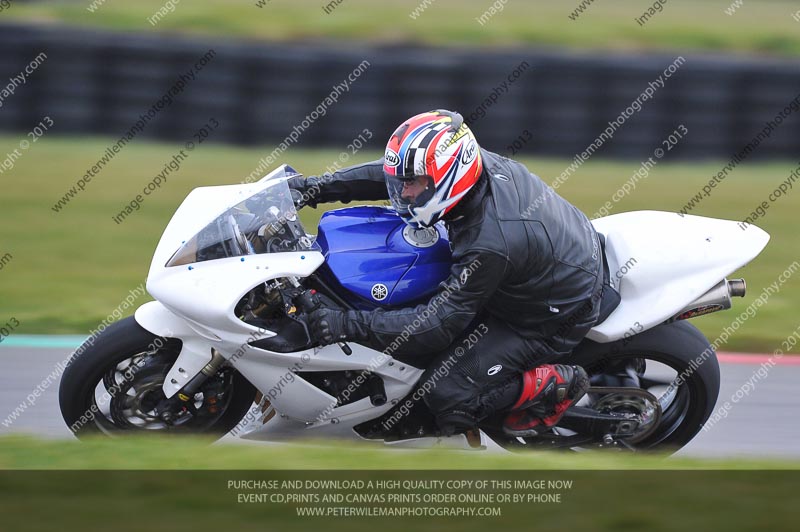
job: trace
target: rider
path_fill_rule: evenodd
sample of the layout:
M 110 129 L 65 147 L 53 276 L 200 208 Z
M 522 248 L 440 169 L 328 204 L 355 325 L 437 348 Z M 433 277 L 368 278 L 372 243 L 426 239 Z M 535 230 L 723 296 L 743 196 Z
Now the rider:
M 459 113 L 437 110 L 416 115 L 399 126 L 388 141 L 384 158 L 319 177 L 293 178 L 289 183 L 307 206 L 329 201 L 378 200 L 388 197 L 400 217 L 413 228 L 428 228 L 442 220 L 448 229 L 453 261 L 450 275 L 427 305 L 403 309 L 362 311 L 323 307 L 310 314 L 309 324 L 314 335 L 325 345 L 349 340 L 382 350 L 394 342 L 401 346 L 393 351 L 414 365 L 428 368 L 422 380 L 430 383 L 423 397 L 444 434 L 474 429 L 479 421 L 497 412 L 510 411 L 503 424 L 506 434 L 529 437 L 557 423 L 564 411 L 584 395 L 590 383 L 582 367 L 551 363 L 570 353 L 598 320 L 604 275 L 601 245 L 597 234 L 586 216 L 556 193 L 521 164 L 481 148 Z M 476 346 L 465 339 L 480 331 Z

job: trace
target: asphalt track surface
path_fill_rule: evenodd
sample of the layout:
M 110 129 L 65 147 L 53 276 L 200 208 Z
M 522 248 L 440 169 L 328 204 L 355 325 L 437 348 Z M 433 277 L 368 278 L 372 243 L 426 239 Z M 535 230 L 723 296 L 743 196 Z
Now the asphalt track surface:
M 739 355 L 721 354 L 722 387 L 716 409 L 720 414 L 709 430 L 701 431 L 689 445 L 678 453 L 684 456 L 729 458 L 739 456 L 800 458 L 800 425 L 797 421 L 800 410 L 800 358 L 789 355 L 777 360 L 777 364 L 771 367 L 762 365 L 769 359 L 763 355 Z M 58 406 L 58 379 L 51 379 L 51 383 L 16 419 L 9 423 L 9 416 L 56 368 L 58 363 L 66 359 L 73 350 L 54 341 L 52 347 L 32 347 L 6 342 L 0 346 L 0 435 L 11 433 L 25 433 L 47 438 L 73 438 L 63 421 Z M 731 407 L 723 408 L 727 400 Z M 760 369 L 763 377 L 757 375 Z

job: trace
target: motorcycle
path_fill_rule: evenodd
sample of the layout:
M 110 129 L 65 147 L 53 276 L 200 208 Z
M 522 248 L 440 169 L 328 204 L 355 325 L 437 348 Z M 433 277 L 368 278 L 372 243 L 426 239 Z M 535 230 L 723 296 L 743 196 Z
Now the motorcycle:
M 507 450 L 554 448 L 677 449 L 689 443 L 712 413 L 720 387 L 719 365 L 712 345 L 687 319 L 732 307 L 730 298 L 745 296 L 745 281 L 725 277 L 755 258 L 766 246 L 770 235 L 752 225 L 745 233 L 734 222 L 655 211 L 628 212 L 594 220 L 610 280 L 606 288 L 618 295 L 618 304 L 563 363 L 582 365 L 591 377 L 590 392 L 568 410 L 556 426 L 533 437 L 511 437 L 501 431 L 504 412 L 480 422 L 479 430 L 448 436 L 441 434 L 424 402 L 419 380 L 424 370 L 388 348 L 382 352 L 355 343 L 320 346 L 310 334 L 303 318 L 321 303 L 353 309 L 400 308 L 427 302 L 449 274 L 451 259 L 448 237 L 443 224 L 419 231 L 408 226 L 388 207 L 360 206 L 329 211 L 320 218 L 317 236 L 308 234 L 299 219 L 286 179 L 299 174 L 286 164 L 253 184 L 195 188 L 185 199 L 166 228 L 155 251 L 147 280 L 147 291 L 155 298 L 78 349 L 63 373 L 58 396 L 63 419 L 78 437 L 95 434 L 166 433 L 234 434 L 246 439 L 276 442 L 307 438 L 343 438 L 411 446 L 446 444 L 464 448 L 485 447 L 491 440 Z

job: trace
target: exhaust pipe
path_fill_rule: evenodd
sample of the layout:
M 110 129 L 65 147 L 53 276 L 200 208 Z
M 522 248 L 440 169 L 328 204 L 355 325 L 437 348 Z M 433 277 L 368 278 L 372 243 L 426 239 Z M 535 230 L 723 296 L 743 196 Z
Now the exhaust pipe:
M 727 281 L 730 292 L 730 297 L 744 297 L 746 294 L 746 283 L 744 279 L 732 279 Z
M 731 308 L 732 304 L 731 297 L 744 297 L 746 293 L 746 284 L 744 279 L 724 279 L 720 283 L 685 307 L 672 318 L 668 322 L 692 318 Z

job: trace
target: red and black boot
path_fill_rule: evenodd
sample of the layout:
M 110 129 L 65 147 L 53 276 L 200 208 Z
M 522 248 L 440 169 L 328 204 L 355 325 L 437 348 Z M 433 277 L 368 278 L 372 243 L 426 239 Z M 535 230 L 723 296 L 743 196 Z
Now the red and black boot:
M 503 429 L 506 434 L 517 437 L 530 437 L 538 435 L 542 429 L 556 425 L 567 409 L 583 397 L 590 386 L 588 375 L 580 366 L 558 365 L 543 365 L 530 370 L 523 374 L 522 394 L 505 420 Z

